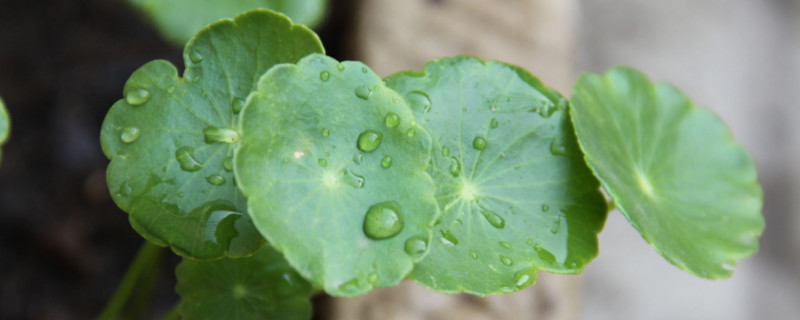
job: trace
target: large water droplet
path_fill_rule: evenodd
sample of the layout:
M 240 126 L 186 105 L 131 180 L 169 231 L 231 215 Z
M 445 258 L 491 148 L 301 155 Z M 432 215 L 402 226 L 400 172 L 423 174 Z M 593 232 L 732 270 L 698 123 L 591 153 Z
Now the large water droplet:
M 396 113 L 392 112 L 388 112 L 385 117 L 385 125 L 390 128 L 394 128 L 398 126 L 399 125 L 401 120 L 399 116 Z
M 491 225 L 496 228 L 500 229 L 504 228 L 505 224 L 505 220 L 493 211 L 486 209 L 487 210 L 482 210 L 482 214 Z
M 219 142 L 232 144 L 237 142 L 240 138 L 239 134 L 235 130 L 228 128 L 221 128 L 213 126 L 210 126 L 203 129 L 204 139 L 206 143 L 214 143 Z
M 354 90 L 356 96 L 361 99 L 368 100 L 372 92 L 368 85 L 363 85 L 358 87 Z
M 202 62 L 203 60 L 203 56 L 196 50 L 192 50 L 189 54 L 190 61 L 196 64 Z
M 323 81 L 328 81 L 330 77 L 330 73 L 327 71 L 322 71 L 320 74 L 320 79 Z
M 369 208 L 365 216 L 363 227 L 364 232 L 367 237 L 376 240 L 391 238 L 400 233 L 404 226 L 399 204 L 393 201 L 386 201 L 374 205 Z
M 405 243 L 405 252 L 410 256 L 414 257 L 419 256 L 425 253 L 427 249 L 427 241 L 425 237 L 419 236 L 415 236 L 408 239 Z
M 502 263 L 507 266 L 512 266 L 514 263 L 513 259 L 510 258 L 502 255 L 500 257 L 501 264 Z
M 416 112 L 428 112 L 432 109 L 432 105 L 431 100 L 427 93 L 417 90 L 415 90 L 410 92 L 406 95 L 406 99 L 412 108 Z
M 125 97 L 127 103 L 132 106 L 137 106 L 145 103 L 150 100 L 151 95 L 147 90 L 139 88 L 135 88 L 128 91 Z
M 392 163 L 392 159 L 391 157 L 387 155 L 381 161 L 381 165 L 383 168 L 387 168 L 391 167 Z
M 365 130 L 359 135 L 357 145 L 358 149 L 365 152 L 371 152 L 375 150 L 380 146 L 382 138 L 382 133 L 370 130 Z
M 197 171 L 203 168 L 203 165 L 195 159 L 194 154 L 194 149 L 188 146 L 184 146 L 176 150 L 175 155 L 178 162 L 182 170 L 192 172 Z
M 233 170 L 233 157 L 231 156 L 227 156 L 223 161 L 223 169 L 229 172 Z
M 515 284 L 514 284 L 517 288 L 521 288 L 526 287 L 534 283 L 536 276 L 536 269 L 532 268 L 526 268 L 516 272 L 515 277 Z
M 342 182 L 351 186 L 355 188 L 363 188 L 365 184 L 365 179 L 361 175 L 354 173 L 352 170 L 346 169 L 343 172 Z
M 245 100 L 240 98 L 234 98 L 231 103 L 231 109 L 234 114 L 239 114 L 244 107 L 245 105 Z
M 480 136 L 476 136 L 473 141 L 473 147 L 478 150 L 483 150 L 486 148 L 487 144 L 487 140 L 484 138 Z
M 206 176 L 206 181 L 211 184 L 217 186 L 222 185 L 225 183 L 225 179 L 222 175 L 218 174 L 213 174 L 207 177 Z
M 136 127 L 127 127 L 122 130 L 122 131 L 120 135 L 120 139 L 125 143 L 132 143 L 136 141 L 140 135 L 140 131 L 141 130 Z
M 458 177 L 460 175 L 461 169 L 461 164 L 458 159 L 454 156 L 450 158 L 450 162 L 449 171 L 454 177 Z
M 448 231 L 440 231 L 441 235 L 441 239 L 444 244 L 453 246 L 458 245 L 458 239 L 454 236 L 450 230 L 446 230 Z

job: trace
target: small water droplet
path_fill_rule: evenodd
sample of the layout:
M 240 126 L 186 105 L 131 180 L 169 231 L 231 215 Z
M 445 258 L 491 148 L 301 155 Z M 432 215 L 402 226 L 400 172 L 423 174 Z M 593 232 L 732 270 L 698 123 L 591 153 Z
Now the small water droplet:
M 468 254 L 469 254 L 469 255 L 473 260 L 477 260 L 478 256 L 476 252 L 471 250 L 470 250 Z
M 555 256 L 551 253 L 543 248 L 541 245 L 537 244 L 533 247 L 537 253 L 538 257 L 542 260 L 547 262 L 552 263 L 556 261 Z
M 387 168 L 391 167 L 392 163 L 392 159 L 391 157 L 387 155 L 381 161 L 381 165 L 383 168 Z
M 229 172 L 233 170 L 233 157 L 231 156 L 227 156 L 223 161 L 223 169 Z
M 175 92 L 176 90 L 176 86 L 173 85 L 173 86 L 168 87 L 167 92 L 171 94 Z
M 500 229 L 504 228 L 505 224 L 505 220 L 500 216 L 491 210 L 486 209 L 481 211 L 486 220 L 494 227 Z
M 564 139 L 560 136 L 556 136 L 552 141 L 550 147 L 551 154 L 556 155 L 560 155 L 564 156 L 569 155 L 568 152 Z
M 370 284 L 373 284 L 377 282 L 378 278 L 378 277 L 376 273 L 371 273 L 368 275 L 368 279 L 367 279 Z
M 356 96 L 361 99 L 366 100 L 368 100 L 372 92 L 369 86 L 367 85 L 363 85 L 358 87 L 354 90 Z
M 511 249 L 512 247 L 512 245 L 508 242 L 504 241 L 500 241 L 498 244 L 502 247 L 507 249 Z
M 440 238 L 443 243 L 447 245 L 455 246 L 458 245 L 458 239 L 454 236 L 450 230 L 445 231 L 441 230 L 440 229 L 441 238 Z
M 515 284 L 514 284 L 517 288 L 521 288 L 526 287 L 534 283 L 536 276 L 536 269 L 532 268 L 528 268 L 517 271 L 515 275 Z
M 490 124 L 491 128 L 497 128 L 499 125 L 499 123 L 497 119 L 496 118 L 492 118 Z
M 128 182 L 123 182 L 120 186 L 118 190 L 118 196 L 126 197 L 130 195 L 132 191 L 132 189 Z
M 122 131 L 120 135 L 120 138 L 122 142 L 127 143 L 132 143 L 136 141 L 140 135 L 141 131 L 136 127 L 127 127 L 122 130 Z
M 449 149 L 445 146 L 444 145 L 441 149 L 442 155 L 447 156 L 449 156 Z
M 338 287 L 340 291 L 345 292 L 356 293 L 359 289 L 359 283 L 358 279 L 355 278 L 350 280 L 343 283 Z
M 222 175 L 218 174 L 213 174 L 207 177 L 206 176 L 206 181 L 213 185 L 220 186 L 218 185 L 222 185 L 225 183 L 225 179 Z
M 245 100 L 240 98 L 234 98 L 231 103 L 231 109 L 234 115 L 235 114 L 239 114 L 245 105 Z
M 367 73 L 368 71 L 369 70 L 365 67 L 363 67 L 361 68 L 362 72 L 363 73 Z
M 380 146 L 382 138 L 382 133 L 370 130 L 365 130 L 359 135 L 358 140 L 357 146 L 359 150 L 366 152 L 371 152 L 375 150 Z
M 365 179 L 360 175 L 346 168 L 343 172 L 342 182 L 351 186 L 355 188 L 363 188 L 365 184 Z
M 319 166 L 324 168 L 325 167 L 327 166 L 327 160 L 322 158 L 319 158 L 318 161 Z
M 205 142 L 210 144 L 219 142 L 226 143 L 230 144 L 235 143 L 239 140 L 240 136 L 235 130 L 228 128 L 221 128 L 213 126 L 210 126 L 203 129 L 204 138 Z
M 196 50 L 192 50 L 189 55 L 190 61 L 196 64 L 199 63 L 203 61 L 203 56 Z
M 329 129 L 325 128 L 322 128 L 321 131 L 322 136 L 324 137 L 328 137 L 330 133 Z
M 541 208 L 542 212 L 548 212 L 550 210 L 550 206 L 547 204 L 542 204 Z
M 363 225 L 363 230 L 366 236 L 374 240 L 378 240 L 391 238 L 400 233 L 404 226 L 399 204 L 393 201 L 386 201 L 371 206 L 366 213 Z
M 483 150 L 486 148 L 487 144 L 487 140 L 484 138 L 480 136 L 476 136 L 473 141 L 473 147 L 478 150 Z
M 532 243 L 534 243 L 532 239 L 527 239 L 527 242 L 526 243 L 530 246 L 534 244 Z
M 544 118 L 549 118 L 554 114 L 557 109 L 556 107 L 548 102 L 545 102 L 543 105 L 538 108 L 538 113 Z
M 363 154 L 359 153 L 355 153 L 353 156 L 352 160 L 354 164 L 360 165 L 362 162 L 363 158 Z
M 200 170 L 204 166 L 195 159 L 194 154 L 194 148 L 187 146 L 183 146 L 185 147 L 178 148 L 175 153 L 176 159 L 179 163 L 182 170 L 192 172 Z
M 513 259 L 510 258 L 502 255 L 500 257 L 501 264 L 502 263 L 507 266 L 512 266 L 514 263 Z
M 410 137 L 414 137 L 416 133 L 416 130 L 413 128 L 409 128 L 407 131 L 407 136 Z
M 405 241 L 405 252 L 410 256 L 414 257 L 419 256 L 425 253 L 427 249 L 427 241 L 425 237 L 419 236 L 414 236 Z
M 320 79 L 323 81 L 328 81 L 330 77 L 330 73 L 327 71 L 322 71 L 320 74 Z
M 396 113 L 392 112 L 388 112 L 385 117 L 385 125 L 390 128 L 395 128 L 399 125 L 401 120 L 399 116 Z
M 339 63 L 337 66 L 337 69 L 341 71 L 343 71 L 345 68 L 343 64 Z
M 136 106 L 141 105 L 147 102 L 151 97 L 150 92 L 144 89 L 138 88 L 134 88 L 127 92 L 125 98 L 127 103 L 132 106 Z
M 431 111 L 432 107 L 431 100 L 427 93 L 419 90 L 415 90 L 410 92 L 406 95 L 406 99 L 412 108 L 416 112 L 427 112 Z
M 449 171 L 454 177 L 458 177 L 460 174 L 461 168 L 461 164 L 455 156 L 451 157 L 450 158 L 450 162 Z

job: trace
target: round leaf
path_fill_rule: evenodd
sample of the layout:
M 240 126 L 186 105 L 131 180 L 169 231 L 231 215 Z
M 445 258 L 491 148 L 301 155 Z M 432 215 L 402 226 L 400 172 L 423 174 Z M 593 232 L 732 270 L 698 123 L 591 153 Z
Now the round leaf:
M 177 45 L 183 45 L 197 32 L 206 25 L 223 18 L 231 18 L 244 11 L 260 8 L 272 10 L 285 14 L 295 23 L 314 27 L 320 23 L 325 12 L 326 0 L 127 0 L 131 5 L 145 14 L 153 23 L 165 39 Z
M 387 85 L 405 96 L 421 125 L 430 132 L 433 142 L 432 163 L 429 170 L 436 184 L 436 196 L 443 215 L 435 227 L 430 253 L 411 273 L 412 278 L 434 290 L 450 293 L 465 292 L 484 295 L 515 291 L 534 283 L 537 269 L 559 273 L 578 273 L 597 253 L 597 235 L 605 221 L 606 207 L 597 182 L 586 167 L 577 146 L 566 110 L 566 100 L 521 68 L 494 61 L 486 62 L 470 57 L 456 57 L 433 61 L 425 66 L 422 73 L 404 72 L 386 78 Z
M 427 251 L 433 221 L 438 213 L 432 180 L 425 171 L 429 158 L 430 136 L 417 125 L 407 104 L 397 93 L 385 87 L 377 75 L 359 62 L 338 62 L 322 55 L 310 55 L 297 64 L 276 66 L 264 75 L 245 109 L 241 122 L 242 142 L 235 155 L 235 171 L 240 187 L 247 197 L 250 215 L 259 230 L 288 260 L 301 274 L 333 296 L 351 296 L 364 293 L 372 288 L 396 285 L 410 272 L 413 266 Z
M 176 291 L 181 297 L 180 312 L 184 319 L 311 319 L 311 304 L 309 300 L 312 290 L 311 285 L 295 272 L 287 263 L 281 254 L 269 246 L 265 246 L 253 256 L 244 258 L 232 258 L 213 261 L 184 260 L 176 269 L 177 280 Z
M 160 60 L 148 63 L 133 73 L 123 89 L 125 98 L 115 103 L 107 115 L 102 127 L 101 142 L 104 152 L 111 160 L 107 174 L 107 181 L 114 200 L 120 208 L 129 213 L 132 226 L 145 238 L 163 246 L 169 245 L 180 255 L 201 259 L 212 259 L 226 256 L 246 256 L 258 249 L 264 242 L 245 213 L 246 201 L 236 187 L 232 169 L 232 153 L 239 135 L 234 128 L 238 123 L 238 115 L 256 80 L 272 65 L 285 62 L 295 62 L 307 54 L 324 51 L 316 35 L 305 27 L 292 24 L 285 16 L 260 10 L 239 15 L 235 21 L 223 20 L 204 29 L 185 48 L 184 57 L 187 62 L 184 78 L 179 78 L 175 67 L 168 62 Z
M 8 138 L 10 130 L 10 123 L 8 114 L 2 99 L 0 99 L 0 146 L 2 146 Z M 2 149 L 0 149 L 0 159 L 2 156 Z
M 717 279 L 730 276 L 736 261 L 751 255 L 758 249 L 757 239 L 765 226 L 761 213 L 762 192 L 756 180 L 756 172 L 752 159 L 734 139 L 727 127 L 709 110 L 697 107 L 680 91 L 667 84 L 654 85 L 643 74 L 628 68 L 614 68 L 604 76 L 592 74 L 583 75 L 574 89 L 572 116 L 580 144 L 585 153 L 586 160 L 620 210 L 645 239 L 666 259 L 680 268 L 705 278 Z

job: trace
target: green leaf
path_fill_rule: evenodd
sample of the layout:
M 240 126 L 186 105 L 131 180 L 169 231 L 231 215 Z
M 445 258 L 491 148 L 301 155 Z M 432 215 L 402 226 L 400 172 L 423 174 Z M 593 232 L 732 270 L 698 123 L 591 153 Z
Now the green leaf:
M 586 167 L 581 157 L 566 110 L 566 100 L 521 68 L 494 61 L 485 62 L 473 57 L 456 57 L 436 60 L 426 65 L 422 73 L 406 72 L 387 77 L 387 85 L 405 95 L 421 125 L 429 131 L 433 140 L 432 164 L 429 170 L 437 186 L 436 196 L 443 215 L 436 225 L 430 253 L 412 272 L 412 278 L 434 290 L 448 293 L 465 292 L 484 295 L 515 291 L 534 283 L 537 270 L 561 273 L 578 273 L 597 253 L 597 235 L 605 221 L 606 207 L 597 182 Z
M 127 0 L 131 5 L 145 14 L 158 29 L 164 38 L 176 45 L 184 45 L 195 33 L 208 24 L 224 18 L 231 18 L 244 11 L 260 8 L 276 11 L 286 15 L 295 23 L 314 27 L 320 23 L 325 12 L 326 0 Z
M 3 101 L 0 97 L 0 146 L 5 143 L 8 138 L 10 130 L 10 122 L 8 114 Z M 0 149 L 0 160 L 2 157 L 2 149 Z
M 181 297 L 180 312 L 184 319 L 311 319 L 311 304 L 309 300 L 312 290 L 312 286 L 291 268 L 281 254 L 269 246 L 265 246 L 253 256 L 245 258 L 232 258 L 213 261 L 201 261 L 186 259 L 176 268 L 177 283 L 176 290 Z
M 653 84 L 647 77 L 635 70 L 627 68 L 613 68 L 604 76 L 586 73 L 578 81 L 572 101 L 572 115 L 579 141 L 588 163 L 622 213 L 654 249 L 676 266 L 704 278 L 716 279 L 730 276 L 737 260 L 750 256 L 757 251 L 757 239 L 765 227 L 761 213 L 762 193 L 756 179 L 756 172 L 752 159 L 736 141 L 722 121 L 709 110 L 697 107 L 680 91 L 667 84 Z
M 239 135 L 234 129 L 238 124 L 238 115 L 245 100 L 255 86 L 255 81 L 273 64 L 296 61 L 310 53 L 324 51 L 316 35 L 304 26 L 294 25 L 284 16 L 263 9 L 239 15 L 234 21 L 226 20 L 213 24 L 199 33 L 184 49 L 186 64 L 185 78 L 179 78 L 175 66 L 163 60 L 150 62 L 132 74 L 124 89 L 125 98 L 115 103 L 107 115 L 102 127 L 101 142 L 104 152 L 111 160 L 107 174 L 107 181 L 114 200 L 120 208 L 129 213 L 132 226 L 145 238 L 163 246 L 169 245 L 180 255 L 201 259 L 213 259 L 225 256 L 246 256 L 256 251 L 264 242 L 246 213 L 246 201 L 236 187 L 232 169 L 232 153 Z
M 245 109 L 241 122 L 242 142 L 235 155 L 235 173 L 240 187 L 248 198 L 249 211 L 258 229 L 288 260 L 301 274 L 333 296 L 352 296 L 364 293 L 375 287 L 385 287 L 398 284 L 427 251 L 432 222 L 438 214 L 432 181 L 425 171 L 429 158 L 430 138 L 426 131 L 417 125 L 408 106 L 401 96 L 386 87 L 377 75 L 360 62 L 341 62 L 322 55 L 310 55 L 295 65 L 276 66 L 264 75 Z

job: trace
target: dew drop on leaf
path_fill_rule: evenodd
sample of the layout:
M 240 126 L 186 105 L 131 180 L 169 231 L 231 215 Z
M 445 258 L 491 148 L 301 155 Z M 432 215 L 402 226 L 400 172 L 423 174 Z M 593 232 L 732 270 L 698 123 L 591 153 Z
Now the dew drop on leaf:
M 401 212 L 398 203 L 393 201 L 386 201 L 371 206 L 366 213 L 363 226 L 364 233 L 368 237 L 375 240 L 387 239 L 393 237 L 402 231 L 404 226 Z
M 371 273 L 368 275 L 368 279 L 367 279 L 370 284 L 372 284 L 376 283 L 378 279 L 378 275 L 375 273 Z
M 141 131 L 136 127 L 127 127 L 122 130 L 122 131 L 120 135 L 120 139 L 125 143 L 132 143 L 136 141 L 140 135 Z
M 368 100 L 372 92 L 368 85 L 364 85 L 357 87 L 354 91 L 356 96 L 359 98 L 364 100 Z
M 396 128 L 400 123 L 400 118 L 396 113 L 392 112 L 388 112 L 385 117 L 385 125 L 390 128 Z
M 478 256 L 476 252 L 471 250 L 470 250 L 468 254 L 469 254 L 469 255 L 473 260 L 477 260 Z
M 343 64 L 339 63 L 337 66 L 338 70 L 343 71 L 345 68 Z
M 245 104 L 245 100 L 240 98 L 234 98 L 231 103 L 231 109 L 234 115 L 235 114 L 239 114 L 243 108 Z
M 431 99 L 429 98 L 428 94 L 419 90 L 415 90 L 408 93 L 406 97 L 408 102 L 414 111 L 421 112 L 427 112 L 431 111 L 432 107 Z
M 392 159 L 391 157 L 387 155 L 381 161 L 381 166 L 384 168 L 389 168 L 392 164 Z
M 191 62 L 196 64 L 202 62 L 203 60 L 203 56 L 196 50 L 192 50 L 189 55 Z
M 491 128 L 497 128 L 499 125 L 499 123 L 497 119 L 496 118 L 492 118 L 490 124 Z
M 484 138 L 480 136 L 476 136 L 473 141 L 473 147 L 478 150 L 483 150 L 486 148 L 487 144 L 487 140 Z
M 194 149 L 188 146 L 184 146 L 176 150 L 175 155 L 181 169 L 185 171 L 192 172 L 200 170 L 204 166 L 195 159 L 194 154 Z
M 205 142 L 210 144 L 219 142 L 226 143 L 230 144 L 235 143 L 239 140 L 240 136 L 235 130 L 228 128 L 221 128 L 213 126 L 210 126 L 203 129 L 204 138 Z
M 556 136 L 552 141 L 550 146 L 550 150 L 553 155 L 568 155 L 568 154 L 564 139 L 560 136 Z
M 451 157 L 450 158 L 450 162 L 449 171 L 454 177 L 458 177 L 460 175 L 461 169 L 461 164 L 455 156 Z
M 507 266 L 512 266 L 514 263 L 513 259 L 510 258 L 502 255 L 500 257 L 501 264 L 502 263 Z
M 323 81 L 328 81 L 330 77 L 330 73 L 327 71 L 322 71 L 320 74 L 320 79 Z
M 450 230 L 446 231 L 440 231 L 441 235 L 441 239 L 444 244 L 454 246 L 458 245 L 458 239 L 454 236 Z
M 346 184 L 358 189 L 363 188 L 365 184 L 365 180 L 362 175 L 357 174 L 351 170 L 345 169 L 343 173 L 342 181 Z
M 449 149 L 445 146 L 443 146 L 441 150 L 442 154 L 442 155 L 447 156 L 449 156 Z
M 511 249 L 512 247 L 512 245 L 508 242 L 504 241 L 500 241 L 498 244 L 502 247 L 507 249 Z
M 212 174 L 206 178 L 206 181 L 213 185 L 220 186 L 218 185 L 222 185 L 225 183 L 225 179 L 222 175 L 218 174 Z
M 321 133 L 323 137 L 328 137 L 330 133 L 329 129 L 325 128 L 322 128 Z
M 125 97 L 127 103 L 132 106 L 137 106 L 145 103 L 150 100 L 151 95 L 149 91 L 139 88 L 130 90 Z
M 416 130 L 413 128 L 409 128 L 407 131 L 407 136 L 410 137 L 414 137 L 416 134 Z
M 231 156 L 227 156 L 223 161 L 223 168 L 227 171 L 229 172 L 233 170 L 233 157 Z
M 173 86 L 168 87 L 167 92 L 171 94 L 175 92 L 176 90 L 176 86 L 173 85 Z
M 326 159 L 320 158 L 319 160 L 318 158 L 318 163 L 320 167 L 324 167 L 323 168 L 327 166 L 327 161 Z
M 486 209 L 488 210 L 482 210 L 482 213 L 485 218 L 492 226 L 496 228 L 501 229 L 505 227 L 505 220 L 493 211 Z
M 551 117 L 556 110 L 556 107 L 551 104 L 546 102 L 541 106 L 538 108 L 538 112 L 543 118 L 547 118 Z
M 415 236 L 406 240 L 405 245 L 405 252 L 410 256 L 415 257 L 423 254 L 427 249 L 427 242 L 425 238 L 420 236 Z
M 355 153 L 353 156 L 352 160 L 354 164 L 360 165 L 362 162 L 363 158 L 363 154 L 359 153 Z
M 375 150 L 380 146 L 382 138 L 382 133 L 370 130 L 365 130 L 359 135 L 357 145 L 359 150 L 366 152 L 371 152 Z
M 542 212 L 548 212 L 550 210 L 550 206 L 547 204 L 542 204 L 541 208 Z
M 350 280 L 343 283 L 338 287 L 341 292 L 357 292 L 359 289 L 359 283 L 358 279 L 354 279 L 356 278 Z
M 532 268 L 526 268 L 516 272 L 515 277 L 515 284 L 514 284 L 517 288 L 521 288 L 526 287 L 530 285 L 535 281 L 536 275 L 536 269 Z

